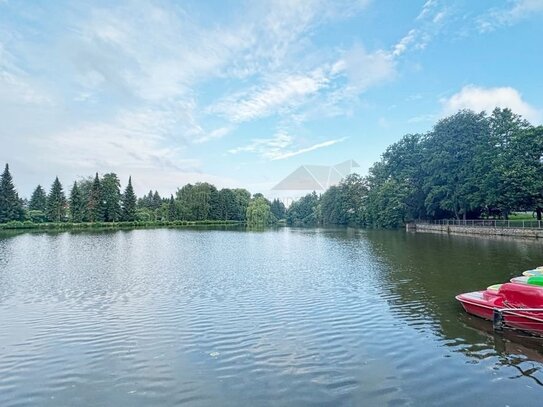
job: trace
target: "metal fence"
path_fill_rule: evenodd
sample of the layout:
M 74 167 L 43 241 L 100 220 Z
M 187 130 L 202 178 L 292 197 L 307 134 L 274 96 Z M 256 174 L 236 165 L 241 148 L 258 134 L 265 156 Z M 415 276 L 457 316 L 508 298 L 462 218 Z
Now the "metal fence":
M 505 228 L 516 228 L 539 229 L 543 229 L 543 221 L 533 220 L 437 220 L 433 221 L 427 221 L 415 222 L 421 224 L 447 225 L 454 226 L 467 226 L 482 227 Z

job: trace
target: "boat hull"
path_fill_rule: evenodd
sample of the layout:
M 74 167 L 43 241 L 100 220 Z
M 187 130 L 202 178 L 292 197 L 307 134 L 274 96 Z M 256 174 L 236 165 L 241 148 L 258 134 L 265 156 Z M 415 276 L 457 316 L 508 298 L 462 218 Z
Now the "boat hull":
M 492 290 L 488 290 L 462 294 L 455 297 L 460 302 L 467 313 L 489 320 L 493 320 L 494 310 L 500 310 L 503 317 L 503 321 L 506 326 L 543 335 L 543 312 L 522 311 L 524 309 L 543 308 L 543 291 L 540 287 L 521 284 L 505 283 L 498 291 Z

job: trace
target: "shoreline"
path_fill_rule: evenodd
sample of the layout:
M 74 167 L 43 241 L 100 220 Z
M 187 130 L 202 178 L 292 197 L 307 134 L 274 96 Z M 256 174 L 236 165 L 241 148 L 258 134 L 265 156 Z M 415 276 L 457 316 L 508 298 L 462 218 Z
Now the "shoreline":
M 478 226 L 462 225 L 447 225 L 419 223 L 414 223 L 410 224 L 406 224 L 406 231 L 409 231 L 425 233 L 439 233 L 444 234 L 467 235 L 488 237 L 491 236 L 503 236 L 537 240 L 543 239 L 543 229 L 531 228 L 509 227 Z
M 64 223 L 54 223 L 12 222 L 0 224 L 0 232 L 5 231 L 45 231 L 96 230 L 110 230 L 133 229 L 158 228 L 172 228 L 181 227 L 204 226 L 238 226 L 245 225 L 246 221 L 236 221 L 230 220 L 226 221 L 210 220 L 204 221 L 145 221 L 123 222 L 96 222 L 72 223 L 68 222 Z

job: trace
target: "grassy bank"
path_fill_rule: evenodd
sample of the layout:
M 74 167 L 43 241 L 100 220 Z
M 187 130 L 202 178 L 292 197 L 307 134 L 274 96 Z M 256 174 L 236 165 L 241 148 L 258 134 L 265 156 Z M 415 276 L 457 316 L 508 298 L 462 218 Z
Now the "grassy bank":
M 145 221 L 123 222 L 109 222 L 77 223 L 66 222 L 54 223 L 50 222 L 44 223 L 36 223 L 28 221 L 23 222 L 15 221 L 0 224 L 0 230 L 75 230 L 90 229 L 94 230 L 99 229 L 112 229 L 135 228 L 170 227 L 198 226 L 231 225 L 231 226 L 244 224 L 244 222 L 236 221 L 212 220 L 206 220 L 204 221 Z

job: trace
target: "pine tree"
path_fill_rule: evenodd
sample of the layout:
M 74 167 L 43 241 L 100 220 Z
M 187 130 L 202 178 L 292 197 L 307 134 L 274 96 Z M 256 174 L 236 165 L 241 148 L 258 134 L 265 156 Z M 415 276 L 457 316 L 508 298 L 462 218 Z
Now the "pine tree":
M 45 190 L 39 184 L 34 191 L 31 197 L 29 204 L 29 210 L 41 211 L 45 213 L 47 206 L 47 196 Z
M 86 217 L 89 222 L 100 222 L 104 220 L 104 208 L 102 196 L 101 185 L 98 173 L 96 173 L 88 198 L 86 206 Z
M 158 191 L 155 190 L 154 194 L 152 196 L 152 209 L 155 210 L 159 209 L 162 203 L 162 200 L 158 192 Z
M 8 164 L 6 164 L 5 169 L 0 178 L 0 223 L 16 220 L 23 220 L 24 216 L 24 213 L 21 200 L 19 198 L 14 186 L 11 174 L 10 173 Z
M 121 211 L 121 201 L 120 182 L 116 174 L 112 173 L 109 174 L 105 174 L 102 179 L 101 189 L 102 193 L 102 198 L 104 205 L 104 220 L 107 222 L 115 222 L 120 220 L 122 214 Z
M 136 203 L 137 199 L 132 186 L 131 177 L 129 177 L 128 185 L 125 189 L 122 200 L 122 221 L 136 221 Z
M 79 223 L 83 221 L 85 208 L 82 193 L 77 183 L 75 181 L 70 194 L 69 204 L 70 208 L 70 213 L 72 222 Z
M 176 220 L 177 216 L 177 213 L 175 200 L 172 194 L 168 203 L 168 210 L 167 217 L 168 221 L 172 221 Z
M 60 222 L 65 220 L 66 212 L 66 208 L 67 204 L 63 189 L 58 177 L 56 177 L 53 183 L 48 197 L 47 198 L 47 210 L 46 212 L 47 220 L 51 222 Z

